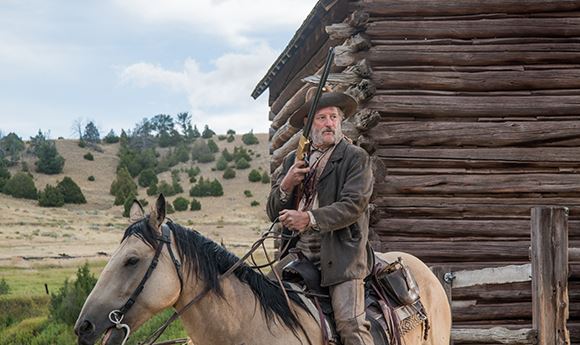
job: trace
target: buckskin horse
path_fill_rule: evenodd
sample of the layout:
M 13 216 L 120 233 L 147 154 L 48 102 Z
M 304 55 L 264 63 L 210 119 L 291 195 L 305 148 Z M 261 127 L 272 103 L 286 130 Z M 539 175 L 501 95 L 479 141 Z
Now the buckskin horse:
M 123 345 L 131 330 L 135 330 L 156 314 L 169 307 L 181 310 L 180 316 L 184 328 L 194 344 L 205 345 L 243 344 L 250 345 L 288 345 L 323 344 L 323 335 L 320 326 L 307 310 L 299 297 L 294 293 L 288 292 L 288 300 L 281 289 L 247 265 L 238 263 L 238 258 L 216 243 L 206 238 L 197 232 L 172 223 L 165 225 L 165 199 L 161 194 L 149 216 L 145 215 L 140 205 L 135 202 L 130 211 L 132 224 L 126 229 L 122 241 L 103 270 L 94 288 L 86 300 L 75 326 L 79 344 L 92 345 L 101 338 L 104 345 Z M 449 344 L 451 321 L 450 307 L 442 286 L 426 265 L 413 256 L 403 253 L 384 253 L 378 255 L 390 262 L 401 256 L 415 277 L 420 289 L 420 296 L 430 323 L 430 328 L 425 339 L 422 327 L 417 327 L 403 336 L 404 345 L 440 345 Z

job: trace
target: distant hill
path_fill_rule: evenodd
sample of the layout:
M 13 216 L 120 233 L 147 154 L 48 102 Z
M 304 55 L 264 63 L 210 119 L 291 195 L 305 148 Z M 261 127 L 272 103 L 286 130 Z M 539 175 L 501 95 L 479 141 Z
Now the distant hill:
M 102 144 L 103 153 L 78 146 L 78 140 L 56 140 L 57 151 L 65 158 L 63 173 L 55 175 L 46 175 L 34 172 L 34 157 L 26 154 L 22 159 L 28 166 L 38 190 L 43 190 L 46 184 L 55 185 L 67 175 L 79 185 L 87 200 L 87 204 L 79 205 L 66 204 L 63 208 L 42 208 L 33 200 L 16 199 L 0 193 L 0 235 L 10 240 L 0 246 L 0 260 L 17 255 L 32 255 L 36 253 L 43 255 L 59 255 L 60 251 L 74 255 L 92 255 L 101 250 L 111 250 L 118 242 L 118 232 L 124 229 L 127 219 L 121 217 L 123 206 L 113 206 L 114 197 L 109 194 L 110 185 L 115 178 L 119 159 L 117 155 L 119 144 Z M 248 175 L 253 168 L 261 171 L 269 171 L 268 134 L 256 134 L 260 144 L 247 146 L 243 144 L 239 135 L 230 143 L 213 138 L 219 148 L 216 159 L 220 157 L 221 151 L 226 147 L 231 154 L 235 146 L 242 146 L 253 152 L 251 168 L 243 170 L 236 170 L 236 178 L 229 180 L 222 178 L 223 171 L 211 171 L 217 163 L 181 163 L 172 169 L 186 169 L 197 166 L 201 171 L 200 176 L 211 179 L 217 178 L 223 186 L 224 196 L 197 198 L 202 204 L 202 210 L 171 213 L 170 218 L 185 225 L 203 230 L 213 239 L 246 244 L 257 238 L 257 233 L 269 225 L 265 212 L 265 204 L 271 184 L 249 182 Z M 191 185 L 187 173 L 181 172 L 180 177 L 184 193 L 168 198 L 171 203 L 178 195 L 190 200 L 189 192 Z M 158 174 L 159 181 L 165 180 L 171 183 L 171 171 Z M 147 196 L 145 188 L 139 188 L 139 197 L 153 202 L 153 197 Z M 89 151 L 95 159 L 91 162 L 82 157 Z M 13 174 L 21 169 L 21 164 L 9 169 Z M 253 196 L 249 198 L 243 194 L 248 189 Z M 160 155 L 166 154 L 167 149 L 158 149 Z M 253 200 L 259 202 L 259 206 L 250 206 Z M 89 176 L 94 176 L 95 181 L 88 181 Z M 114 237 L 108 236 L 111 232 L 115 233 Z

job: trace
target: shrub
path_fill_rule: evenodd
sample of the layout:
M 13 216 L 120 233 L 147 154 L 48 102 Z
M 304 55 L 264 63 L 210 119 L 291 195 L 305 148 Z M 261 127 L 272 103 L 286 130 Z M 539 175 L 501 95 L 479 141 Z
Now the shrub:
M 196 141 L 193 145 L 192 152 L 192 159 L 193 161 L 197 161 L 201 163 L 205 163 L 210 162 L 215 160 L 214 154 L 210 149 L 208 145 L 202 140 L 198 140 L 200 141 Z
M 0 281 L 0 295 L 2 295 L 9 294 L 11 289 L 8 283 L 6 282 L 5 278 L 2 278 Z
M 38 159 L 35 164 L 36 164 L 36 171 L 47 174 L 56 174 L 61 173 L 66 159 L 59 155 L 54 142 L 47 141 L 39 146 L 37 155 Z
M 205 125 L 204 129 L 202 133 L 202 138 L 207 139 L 211 138 L 215 133 L 214 131 L 210 129 L 208 125 Z
M 252 160 L 252 159 L 245 148 L 241 146 L 239 147 L 234 147 L 233 160 L 236 161 L 240 159 L 241 158 L 243 158 L 248 161 L 248 162 Z
M 35 186 L 31 175 L 27 173 L 22 172 L 18 172 L 7 181 L 4 186 L 3 192 L 16 198 L 37 199 L 37 190 Z
M 241 158 L 236 161 L 236 169 L 240 169 L 240 170 L 249 168 L 250 166 L 249 162 L 244 158 Z
M 227 142 L 230 143 L 234 141 L 235 139 L 236 138 L 232 135 L 229 135 L 227 138 Z
M 226 133 L 228 135 L 234 135 L 236 134 L 235 130 L 231 129 L 228 129 Z
M 244 190 L 244 195 L 247 197 L 252 197 L 253 195 L 251 191 L 249 190 Z
M 187 172 L 190 179 L 190 182 L 195 182 L 195 177 L 200 174 L 201 171 L 199 167 L 192 167 L 188 169 Z
M 148 194 L 146 195 L 152 196 L 158 194 L 158 188 L 157 184 L 153 184 L 151 185 L 150 185 L 146 192 Z
M 40 192 L 38 196 L 39 205 L 42 207 L 62 207 L 65 202 L 64 197 L 60 190 L 56 187 L 46 184 L 44 191 Z
M 161 181 L 157 186 L 157 192 L 160 193 L 164 194 L 164 196 L 168 197 L 173 196 L 176 194 L 177 194 L 175 190 L 172 185 L 165 181 Z
M 110 194 L 115 195 L 115 200 L 114 205 L 122 205 L 129 195 L 137 195 L 137 186 L 126 167 L 121 167 L 117 172 L 117 176 L 111 185 L 110 190 Z
M 123 204 L 123 212 L 122 216 L 125 217 L 129 217 L 130 215 L 130 210 L 133 204 L 133 202 L 136 198 L 136 195 L 128 195 Z
M 242 142 L 247 145 L 254 145 L 259 144 L 259 142 L 257 138 L 253 133 L 253 131 L 249 131 L 251 132 L 242 135 Z
M 215 140 L 209 139 L 207 143 L 209 150 L 213 153 L 215 153 L 219 152 L 219 149 L 217 145 L 214 141 Z
M 193 198 L 190 204 L 190 210 L 193 211 L 201 210 L 201 204 L 197 199 Z
M 255 169 L 252 169 L 248 176 L 248 180 L 251 182 L 257 182 L 261 181 L 262 176 L 261 175 L 259 171 Z
M 223 196 L 223 188 L 221 184 L 215 178 L 213 181 L 205 180 L 201 177 L 196 185 L 192 186 L 190 190 L 190 196 L 194 197 L 215 196 Z
M 227 162 L 231 162 L 234 158 L 234 156 L 225 148 L 222 152 L 222 156 Z
M 261 182 L 265 184 L 268 183 L 270 183 L 270 178 L 269 174 L 265 171 L 263 171 L 261 178 Z
M 7 168 L 4 166 L 0 164 L 0 192 L 3 190 L 4 186 L 9 179 L 10 179 L 11 175 Z
M 15 328 L 19 326 L 17 323 L 25 319 L 49 314 L 48 313 L 48 308 L 50 301 L 50 297 L 45 295 L 30 295 L 26 296 L 13 294 L 9 296 L 4 296 L 0 298 L 0 308 L 3 312 L 0 315 L 0 344 L 4 344 L 2 337 L 7 334 L 4 332 L 5 328 L 15 324 Z M 21 344 L 28 344 L 28 342 L 20 343 Z
M 116 135 L 113 129 L 111 129 L 107 135 L 103 138 L 103 141 L 108 144 L 111 144 L 119 142 L 120 137 Z
M 138 182 L 139 186 L 144 187 L 148 187 L 154 184 L 157 184 L 158 180 L 157 176 L 152 168 L 147 168 L 142 171 L 139 175 Z
M 87 202 L 84 195 L 81 190 L 79 186 L 69 177 L 64 177 L 62 181 L 57 184 L 57 187 L 63 195 L 65 203 L 82 204 Z
M 227 138 L 227 136 L 225 135 L 218 135 L 218 140 L 221 141 L 226 140 Z
M 223 156 L 217 161 L 216 165 L 216 169 L 220 171 L 224 171 L 228 166 L 228 164 L 225 158 Z
M 253 207 L 259 206 L 260 204 L 258 201 L 254 200 L 253 200 L 250 205 Z
M 189 201 L 186 199 L 182 197 L 177 197 L 173 202 L 174 209 L 177 211 L 186 211 L 189 205 Z
M 94 275 L 90 273 L 88 263 L 85 263 L 82 267 L 78 268 L 76 275 L 76 280 L 72 283 L 65 279 L 64 285 L 57 294 L 51 295 L 50 310 L 50 317 L 54 320 L 59 321 L 72 326 L 75 322 L 88 295 L 93 288 L 97 280 Z
M 94 157 L 91 152 L 86 153 L 83 157 L 86 160 L 93 161 L 94 159 Z
M 224 171 L 223 176 L 223 178 L 226 179 L 231 179 L 235 178 L 236 174 L 235 170 L 234 170 L 230 167 L 229 167 Z
M 88 177 L 88 181 L 95 181 L 95 177 L 92 175 Z

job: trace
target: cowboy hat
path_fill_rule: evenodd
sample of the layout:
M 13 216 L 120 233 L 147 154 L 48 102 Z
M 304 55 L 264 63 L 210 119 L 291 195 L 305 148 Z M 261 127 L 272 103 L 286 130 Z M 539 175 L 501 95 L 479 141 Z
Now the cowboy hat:
M 356 110 L 358 105 L 356 100 L 351 96 L 347 94 L 339 92 L 323 92 L 319 98 L 319 102 L 317 106 L 317 110 L 327 107 L 335 106 L 341 109 L 344 114 L 344 118 L 346 118 L 353 114 Z M 313 87 L 306 92 L 306 102 L 297 110 L 292 114 L 289 120 L 290 125 L 296 128 L 302 128 L 304 125 L 304 119 L 307 115 L 312 105 L 314 96 L 317 89 Z

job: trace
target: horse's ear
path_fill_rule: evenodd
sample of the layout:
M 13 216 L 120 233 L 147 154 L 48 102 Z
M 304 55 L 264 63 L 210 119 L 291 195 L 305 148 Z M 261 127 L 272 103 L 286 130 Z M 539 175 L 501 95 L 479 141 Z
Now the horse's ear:
M 145 213 L 143 208 L 139 201 L 135 199 L 134 198 L 131 208 L 130 207 L 129 218 L 131 223 L 137 222 L 145 217 Z
M 149 223 L 155 230 L 159 230 L 161 225 L 165 219 L 166 211 L 166 201 L 164 195 L 160 194 L 156 202 L 155 208 L 151 212 L 149 219 Z

